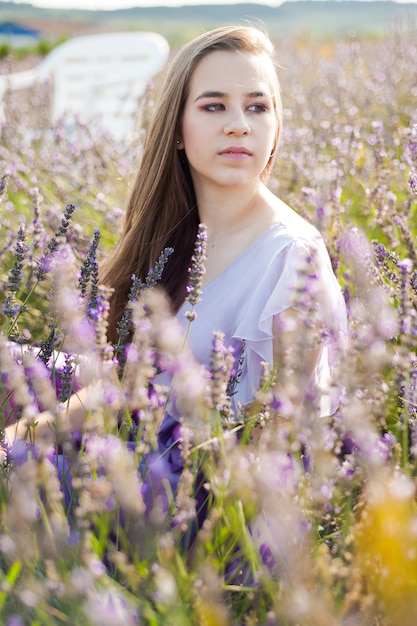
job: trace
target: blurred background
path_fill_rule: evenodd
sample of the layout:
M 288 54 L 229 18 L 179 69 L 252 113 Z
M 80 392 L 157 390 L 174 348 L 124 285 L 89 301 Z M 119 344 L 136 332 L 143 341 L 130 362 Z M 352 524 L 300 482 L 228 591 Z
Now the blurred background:
M 417 23 L 417 4 L 396 2 L 388 0 L 363 1 L 357 0 L 299 0 L 280 3 L 228 3 L 187 1 L 177 5 L 167 0 L 156 0 L 121 2 L 100 2 L 101 10 L 97 9 L 95 3 L 83 3 L 78 0 L 41 0 L 35 4 L 11 2 L 0 2 L 0 56 L 7 54 L 11 48 L 20 50 L 21 57 L 30 47 L 44 54 L 56 43 L 70 36 L 120 30 L 150 30 L 160 32 L 168 41 L 171 48 L 182 44 L 200 32 L 221 24 L 247 21 L 265 23 L 271 35 L 275 39 L 292 36 L 321 38 L 355 36 L 382 36 L 393 22 L 411 27 Z M 83 8 L 75 8 L 77 4 Z

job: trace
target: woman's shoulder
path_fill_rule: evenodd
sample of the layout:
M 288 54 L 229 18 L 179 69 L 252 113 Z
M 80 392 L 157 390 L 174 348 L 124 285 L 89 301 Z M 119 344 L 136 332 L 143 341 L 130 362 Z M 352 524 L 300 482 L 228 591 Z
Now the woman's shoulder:
M 283 201 L 274 196 L 273 202 L 275 222 L 266 232 L 261 243 L 258 257 L 254 259 L 254 263 L 263 265 L 262 279 L 259 279 L 259 283 L 264 282 L 268 285 L 277 281 L 281 283 L 284 276 L 290 283 L 299 271 L 304 271 L 307 262 L 311 272 L 321 277 L 324 283 L 335 280 L 329 254 L 324 239 L 317 228 Z
M 289 255 L 291 250 L 295 253 L 304 251 L 317 253 L 321 256 L 328 256 L 323 237 L 315 226 L 300 215 L 285 202 L 274 196 L 273 214 L 273 218 L 272 222 L 266 230 L 261 238 L 261 242 L 264 254 L 271 255 L 275 257 L 281 256 L 283 252 Z
M 310 222 L 303 217 L 281 199 L 275 196 L 274 199 L 274 214 L 276 215 L 277 223 L 280 223 L 289 236 L 295 239 L 304 239 L 314 241 L 318 241 L 322 240 L 322 236 L 316 227 Z

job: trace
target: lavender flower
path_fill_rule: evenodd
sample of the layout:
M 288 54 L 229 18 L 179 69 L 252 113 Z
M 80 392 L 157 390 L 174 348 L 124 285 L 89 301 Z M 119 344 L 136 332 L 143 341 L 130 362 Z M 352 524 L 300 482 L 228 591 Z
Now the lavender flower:
M 387 258 L 388 254 L 385 246 L 381 243 L 374 242 L 375 244 L 375 254 L 378 261 L 383 261 Z
M 413 194 L 417 196 L 417 173 L 413 172 L 410 172 L 408 182 L 410 190 L 414 193 Z
M 120 368 L 122 372 L 125 362 L 126 343 L 132 331 L 132 306 L 137 300 L 142 289 L 154 287 L 160 280 L 169 257 L 174 251 L 172 247 L 166 247 L 161 253 L 154 267 L 150 268 L 144 282 L 139 278 L 133 274 L 131 278 L 132 282 L 128 298 L 128 304 L 117 327 L 118 341 L 114 351 L 115 355 L 119 362 Z
M 76 208 L 74 204 L 67 204 L 64 216 L 58 229 L 54 236 L 51 239 L 47 246 L 47 251 L 40 260 L 36 275 L 37 281 L 43 281 L 51 268 L 51 257 L 57 249 L 59 244 L 59 240 L 64 238 L 67 234 L 71 219 Z
M 217 410 L 222 418 L 228 420 L 232 415 L 232 411 L 230 398 L 227 394 L 231 371 L 234 360 L 231 353 L 224 344 L 224 334 L 219 332 L 213 332 L 213 341 L 210 372 L 211 370 L 211 402 L 213 409 Z
M 235 366 L 231 369 L 230 373 L 230 377 L 227 386 L 227 396 L 231 397 L 236 394 L 237 386 L 242 375 L 243 370 L 243 366 L 246 354 L 246 344 L 245 340 L 242 340 L 239 358 L 235 357 Z M 231 354 L 235 353 L 232 348 L 230 348 Z
M 399 261 L 398 266 L 400 269 L 402 274 L 406 275 L 410 274 L 413 268 L 413 264 L 411 260 L 409 259 L 403 259 Z
M 87 315 L 94 325 L 96 336 L 96 346 L 99 350 L 104 360 L 110 360 L 114 354 L 112 346 L 108 345 L 107 336 L 108 318 L 110 307 L 110 299 L 112 291 L 111 289 L 103 285 L 98 285 L 97 290 L 97 294 L 95 297 L 95 310 L 91 306 L 87 311 Z
M 7 183 L 6 183 L 8 176 L 8 174 L 4 174 L 0 179 L 0 196 L 6 193 L 7 189 Z
M 118 360 L 121 373 L 126 362 L 125 354 L 127 341 L 132 329 L 132 312 L 131 303 L 135 302 L 139 292 L 143 287 L 143 282 L 134 275 L 132 275 L 132 282 L 128 300 L 129 303 L 124 312 L 122 317 L 117 326 L 118 342 L 114 349 L 115 356 Z
M 149 288 L 154 286 L 158 283 L 162 276 L 162 274 L 169 257 L 175 250 L 171 247 L 166 247 L 162 252 L 157 261 L 154 268 L 150 268 L 148 273 L 145 279 L 145 285 Z
M 410 277 L 410 286 L 416 295 L 417 295 L 417 271 L 413 271 Z
M 72 355 L 66 354 L 64 358 L 65 358 L 65 363 L 60 376 L 60 388 L 58 391 L 58 399 L 63 403 L 67 401 L 70 397 L 73 392 L 73 381 L 75 369 L 74 364 L 75 357 Z
M 18 304 L 16 297 L 22 282 L 22 271 L 28 250 L 28 247 L 26 241 L 26 233 L 24 227 L 22 226 L 18 229 L 17 241 L 15 247 L 15 258 L 14 263 L 9 273 L 7 286 L 8 290 L 8 294 L 2 308 L 3 313 L 11 320 L 10 333 L 16 322 L 16 316 L 24 310 L 23 306 Z
M 90 623 L 94 626 L 129 626 L 135 626 L 140 624 L 136 609 L 128 600 L 124 598 L 122 591 L 118 591 L 109 587 L 98 591 L 90 592 L 84 608 L 86 614 Z
M 400 288 L 398 312 L 400 323 L 400 335 L 406 335 L 409 331 L 411 319 L 410 314 L 410 296 L 408 288 L 409 282 L 409 276 L 412 271 L 413 265 L 411 259 L 403 259 L 399 261 L 398 266 L 400 270 Z
M 82 297 L 86 296 L 89 281 L 92 280 L 92 289 L 91 300 L 97 295 L 98 273 L 97 250 L 100 239 L 100 230 L 96 228 L 94 231 L 94 237 L 89 250 L 87 257 L 84 262 L 81 269 L 80 274 L 79 284 Z
M 24 626 L 24 623 L 21 618 L 17 615 L 12 615 L 8 620 L 7 625 L 5 626 Z
M 374 120 L 371 125 L 373 130 L 377 135 L 381 135 L 382 133 L 384 128 L 383 123 L 381 120 Z
M 54 322 L 49 325 L 50 331 L 48 337 L 40 342 L 40 350 L 38 354 L 38 358 L 43 361 L 45 365 L 47 365 L 52 355 L 55 346 L 55 342 L 58 337 L 56 325 Z
M 207 238 L 207 230 L 204 224 L 200 224 L 199 227 L 194 250 L 194 253 L 191 259 L 191 265 L 188 271 L 189 275 L 189 282 L 186 288 L 187 299 L 193 308 L 201 300 L 202 288 L 202 282 L 206 269 L 205 269 Z M 191 321 L 196 317 L 196 311 L 192 310 L 185 313 L 186 317 Z
M 411 158 L 412 163 L 417 165 L 417 124 L 414 124 L 411 129 L 411 136 L 408 145 L 408 147 Z

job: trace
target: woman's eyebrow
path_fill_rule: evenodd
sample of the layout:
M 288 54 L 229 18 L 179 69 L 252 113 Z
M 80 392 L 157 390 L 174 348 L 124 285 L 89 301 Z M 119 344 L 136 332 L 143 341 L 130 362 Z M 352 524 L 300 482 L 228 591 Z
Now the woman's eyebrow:
M 211 91 L 209 90 L 202 93 L 196 97 L 195 101 L 206 98 L 222 98 L 227 97 L 227 93 L 219 91 Z M 260 97 L 271 97 L 271 94 L 266 93 L 260 90 L 249 92 L 244 95 L 247 97 L 255 98 Z
M 264 91 L 258 90 L 256 91 L 254 91 L 247 94 L 247 96 L 252 98 L 265 97 L 271 97 L 271 94 L 269 93 L 265 93 Z
M 199 99 L 208 98 L 219 98 L 226 97 L 227 94 L 223 93 L 225 92 L 216 91 L 206 91 L 196 97 L 195 101 L 198 101 Z

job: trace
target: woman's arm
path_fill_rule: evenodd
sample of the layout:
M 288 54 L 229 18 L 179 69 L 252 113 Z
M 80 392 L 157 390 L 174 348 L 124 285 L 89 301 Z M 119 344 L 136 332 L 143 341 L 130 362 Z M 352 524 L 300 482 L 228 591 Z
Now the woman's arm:
M 83 432 L 87 409 L 86 408 L 88 397 L 92 392 L 90 386 L 82 389 L 71 397 L 57 416 L 47 411 L 38 414 L 32 418 L 23 417 L 14 424 L 5 428 L 5 442 L 10 446 L 18 439 L 26 439 L 32 443 L 39 441 L 55 441 L 57 437 L 65 439 L 70 437 L 73 431 Z

